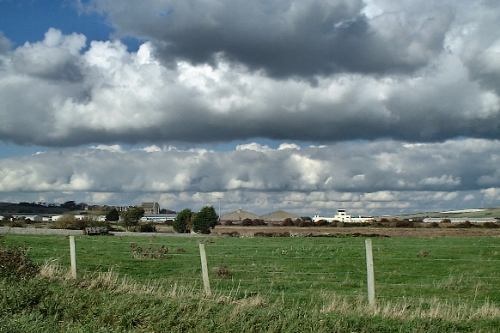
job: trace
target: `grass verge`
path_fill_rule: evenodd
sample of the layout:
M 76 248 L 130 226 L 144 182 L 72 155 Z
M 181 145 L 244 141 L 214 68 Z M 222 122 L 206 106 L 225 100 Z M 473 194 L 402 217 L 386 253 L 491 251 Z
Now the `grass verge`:
M 499 308 L 494 305 L 486 303 L 478 307 L 442 302 L 435 299 L 413 301 L 383 302 L 371 309 L 363 300 L 326 295 L 321 305 L 315 303 L 308 306 L 291 304 L 263 295 L 253 295 L 249 297 L 239 297 L 237 293 L 218 293 L 208 298 L 195 289 L 185 285 L 175 285 L 167 288 L 154 282 L 136 281 L 123 277 L 112 271 L 87 274 L 76 280 L 69 279 L 65 269 L 53 264 L 45 264 L 36 278 L 21 281 L 11 278 L 0 278 L 0 332 L 168 332 L 458 332 L 496 332 L 500 325 Z

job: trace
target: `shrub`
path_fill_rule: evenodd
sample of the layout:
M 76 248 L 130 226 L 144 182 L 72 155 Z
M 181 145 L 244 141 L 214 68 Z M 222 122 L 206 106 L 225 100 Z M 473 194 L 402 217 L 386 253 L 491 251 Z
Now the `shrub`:
M 209 234 L 211 228 L 213 229 L 218 222 L 218 217 L 213 207 L 214 206 L 205 206 L 196 214 L 192 220 L 193 228 L 194 232 L 205 234 Z
M 428 257 L 430 254 L 430 252 L 426 250 L 421 250 L 417 255 L 417 257 Z
M 11 248 L 5 247 L 0 245 L 0 277 L 17 278 L 26 279 L 34 277 L 39 271 L 39 267 L 34 263 L 31 260 L 27 255 L 27 250 L 20 248 Z
M 454 229 L 455 228 L 469 228 L 473 227 L 473 225 L 470 221 L 466 221 L 464 222 L 453 224 Z
M 132 226 L 137 226 L 139 222 L 139 221 L 144 215 L 144 209 L 140 207 L 133 207 L 122 213 L 123 223 L 125 227 L 127 230 Z
M 254 219 L 252 222 L 254 226 L 264 226 L 268 224 L 263 220 L 261 219 Z
M 240 237 L 240 236 L 239 232 L 235 231 L 231 231 L 233 232 L 224 232 L 220 234 L 223 236 L 236 237 Z
M 233 221 L 229 220 L 226 221 L 225 222 L 224 220 L 223 225 L 227 226 L 231 226 L 234 225 Z
M 119 213 L 116 208 L 114 208 L 106 214 L 106 221 L 118 221 L 119 219 Z
M 294 226 L 293 220 L 291 218 L 287 218 L 281 222 L 281 226 Z
M 486 222 L 482 224 L 482 227 L 485 228 L 499 228 L 500 226 L 500 224 L 493 222 Z
M 282 232 L 284 233 L 276 232 L 258 232 L 254 233 L 255 238 L 256 237 L 290 237 L 290 233 L 288 232 Z
M 151 223 L 140 224 L 136 227 L 135 231 L 140 232 L 157 232 L 156 227 L 153 223 L 149 222 Z
M 191 229 L 192 220 L 193 214 L 191 210 L 189 209 L 184 209 L 178 213 L 175 220 L 172 225 L 174 230 L 178 233 L 189 233 Z
M 220 278 L 225 278 L 225 279 L 233 277 L 231 272 L 227 266 L 223 265 L 224 266 L 215 267 L 215 271 L 216 275 Z
M 242 220 L 241 225 L 244 226 L 252 226 L 253 224 L 252 220 L 248 218 L 244 218 L 246 219 Z
M 327 226 L 329 223 L 325 220 L 320 220 L 318 221 L 313 223 L 314 226 Z
M 90 221 L 87 219 L 82 220 L 78 220 L 72 215 L 64 215 L 61 217 L 56 221 L 52 223 L 51 228 L 58 229 L 80 230 L 86 229 L 84 228 L 88 226 L 89 226 Z
M 393 221 L 391 224 L 392 227 L 414 227 L 414 223 L 412 221 L 406 220 L 395 220 L 397 221 Z
M 26 227 L 26 223 L 27 225 L 29 220 L 19 219 L 15 219 L 8 223 L 7 225 L 11 227 L 20 227 L 22 228 Z
M 166 258 L 168 253 L 168 249 L 167 247 L 163 245 L 159 247 L 151 247 L 143 248 L 139 246 L 135 243 L 131 243 L 130 245 L 130 249 L 132 257 L 136 259 L 161 259 Z
M 299 219 L 297 219 L 294 224 L 299 227 L 308 227 L 313 226 L 313 223 L 308 221 L 304 221 Z

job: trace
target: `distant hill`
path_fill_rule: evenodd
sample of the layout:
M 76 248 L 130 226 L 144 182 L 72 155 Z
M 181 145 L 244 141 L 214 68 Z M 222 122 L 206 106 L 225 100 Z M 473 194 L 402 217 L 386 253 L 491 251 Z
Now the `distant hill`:
M 69 211 L 69 209 L 64 207 L 58 206 L 46 206 L 34 203 L 18 203 L 0 202 L 0 215 L 15 214 L 59 214 L 64 213 Z
M 472 218 L 500 218 L 500 208 L 485 208 L 483 209 L 466 209 L 446 211 L 436 212 L 425 212 L 419 213 L 398 215 L 399 217 L 404 218 L 419 218 L 426 217 L 449 218 L 463 218 L 467 217 Z

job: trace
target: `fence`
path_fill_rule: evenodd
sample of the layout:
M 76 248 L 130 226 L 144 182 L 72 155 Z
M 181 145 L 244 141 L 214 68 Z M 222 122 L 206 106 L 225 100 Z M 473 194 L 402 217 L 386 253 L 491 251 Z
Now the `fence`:
M 167 285 L 182 284 L 210 293 L 214 291 L 225 293 L 263 294 L 303 302 L 310 302 L 319 297 L 326 298 L 335 295 L 367 298 L 372 305 L 375 300 L 423 298 L 434 298 L 455 301 L 500 303 L 500 292 L 497 287 L 500 280 L 500 238 L 450 238 L 428 239 L 395 238 L 383 239 L 337 238 L 201 238 L 137 239 L 108 236 L 70 236 L 70 240 L 76 238 L 75 246 L 70 246 L 67 238 L 58 236 L 7 236 L 5 241 L 31 247 L 30 254 L 38 261 L 56 259 L 60 264 L 73 267 L 72 272 L 80 277 L 89 272 L 113 270 L 120 274 L 144 281 L 156 280 Z M 70 248 L 75 248 L 75 257 L 70 261 Z

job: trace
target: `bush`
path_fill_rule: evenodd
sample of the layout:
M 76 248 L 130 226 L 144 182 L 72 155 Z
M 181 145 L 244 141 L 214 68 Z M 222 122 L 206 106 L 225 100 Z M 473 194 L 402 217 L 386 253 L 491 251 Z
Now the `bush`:
M 232 276 L 232 274 L 228 267 L 223 265 L 224 266 L 215 267 L 215 270 L 214 268 L 216 275 L 220 278 L 225 278 L 223 279 L 231 278 Z
M 241 225 L 244 226 L 252 226 L 253 224 L 252 220 L 248 218 L 247 218 L 243 220 L 242 219 Z
M 292 219 L 291 218 L 287 218 L 281 222 L 281 226 L 294 226 L 294 223 Z
M 493 222 L 486 222 L 482 224 L 482 227 L 485 228 L 499 228 L 500 226 L 500 224 Z
M 302 227 L 310 227 L 314 225 L 313 223 L 308 221 L 304 221 L 300 219 L 296 219 L 294 223 L 295 226 Z
M 470 221 L 466 221 L 464 222 L 453 224 L 454 229 L 455 228 L 469 228 L 473 227 L 473 225 Z
M 256 237 L 290 237 L 290 233 L 288 232 L 282 232 L 284 233 L 276 232 L 258 232 L 254 233 L 255 238 Z
M 167 258 L 168 251 L 167 247 L 163 245 L 159 247 L 152 247 L 143 248 L 139 246 L 135 243 L 131 243 L 130 245 L 130 249 L 132 257 L 136 259 L 162 259 Z
M 27 250 L 20 248 L 8 248 L 0 245 L 0 277 L 17 278 L 26 279 L 34 277 L 39 271 L 39 267 L 34 263 L 31 260 L 27 255 Z
M 325 220 L 320 220 L 318 221 L 313 223 L 314 226 L 326 226 L 330 224 Z
M 92 221 L 88 220 L 89 219 L 78 220 L 72 215 L 64 215 L 61 217 L 56 221 L 51 224 L 51 228 L 58 229 L 80 230 L 84 230 L 85 228 L 89 226 Z
M 156 226 L 152 223 L 147 223 L 143 224 L 139 224 L 135 229 L 135 231 L 140 232 L 156 232 Z
M 233 221 L 229 220 L 226 221 L 225 222 L 224 220 L 223 225 L 227 226 L 231 226 L 234 225 Z
M 253 225 L 258 226 L 266 226 L 267 224 L 264 220 L 260 219 L 254 219 L 253 221 Z
M 213 229 L 218 222 L 218 217 L 213 207 L 211 206 L 205 206 L 195 215 L 192 221 L 193 225 L 193 230 L 198 233 L 209 234 L 211 228 Z
M 178 213 L 175 220 L 172 225 L 174 230 L 178 233 L 189 233 L 191 229 L 193 213 L 190 209 L 184 209 Z
M 23 220 L 17 219 L 13 220 L 7 224 L 10 227 L 19 227 L 24 228 L 28 222 L 25 220 Z
M 145 212 L 143 208 L 139 207 L 133 207 L 122 213 L 123 223 L 127 231 L 130 227 L 138 225 L 139 221 L 144 215 Z
M 119 220 L 119 213 L 116 208 L 114 208 L 106 214 L 106 221 L 115 221 L 115 222 Z
M 392 221 L 390 226 L 393 227 L 414 227 L 414 223 L 412 221 L 406 220 L 394 220 Z

